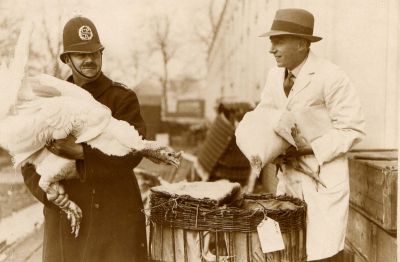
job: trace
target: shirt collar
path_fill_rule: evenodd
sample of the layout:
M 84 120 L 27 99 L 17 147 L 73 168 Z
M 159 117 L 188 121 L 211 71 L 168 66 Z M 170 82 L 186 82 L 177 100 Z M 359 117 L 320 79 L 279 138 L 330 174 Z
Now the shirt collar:
M 91 93 L 94 98 L 98 98 L 101 94 L 105 92 L 108 87 L 112 84 L 112 81 L 102 73 L 101 74 L 95 81 L 86 84 L 81 87 L 90 93 Z M 74 84 L 72 75 L 68 77 L 67 81 L 68 81 Z
M 297 67 L 292 70 L 287 70 L 290 72 L 294 75 L 295 79 L 299 74 L 308 57 L 308 54 L 307 56 Z

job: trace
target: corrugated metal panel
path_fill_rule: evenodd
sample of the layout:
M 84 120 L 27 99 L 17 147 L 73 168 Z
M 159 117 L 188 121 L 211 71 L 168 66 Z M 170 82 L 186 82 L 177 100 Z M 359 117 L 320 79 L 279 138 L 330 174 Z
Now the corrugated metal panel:
M 234 135 L 234 127 L 226 118 L 223 114 L 219 114 L 216 118 L 211 127 L 208 133 L 203 145 L 199 150 L 198 157 L 199 162 L 206 171 L 210 173 L 216 165 L 218 161 L 228 147 Z
M 221 157 L 218 162 L 218 165 L 231 168 L 250 168 L 250 165 L 248 160 L 240 150 L 236 144 L 236 140 L 235 137 L 233 137 L 230 144 Z

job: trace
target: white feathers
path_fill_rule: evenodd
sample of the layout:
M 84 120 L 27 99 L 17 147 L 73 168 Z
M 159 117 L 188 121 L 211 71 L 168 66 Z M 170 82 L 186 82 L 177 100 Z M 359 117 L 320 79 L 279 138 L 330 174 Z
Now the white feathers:
M 14 58 L 10 63 L 9 67 L 3 62 L 0 67 L 0 77 L 1 85 L 0 90 L 1 94 L 0 99 L 0 119 L 4 117 L 11 110 L 15 104 L 16 98 L 24 76 L 25 67 L 28 59 L 29 51 L 29 42 L 31 31 L 32 24 L 30 19 L 25 19 L 14 51 Z
M 62 139 L 71 134 L 77 138 L 76 143 L 86 142 L 91 146 L 98 149 L 104 153 L 109 155 L 124 156 L 133 150 L 140 151 L 147 145 L 134 127 L 125 122 L 112 118 L 110 109 L 95 100 L 90 93 L 78 86 L 51 76 L 42 74 L 38 76 L 29 78 L 26 82 L 26 89 L 28 86 L 36 97 L 29 101 L 24 101 L 16 107 L 16 114 L 8 115 L 0 121 L 0 144 L 16 156 L 16 165 L 24 160 L 23 156 L 30 156 L 24 152 L 34 153 L 44 147 L 48 141 L 55 139 Z
M 260 159 L 262 163 L 262 167 L 273 160 L 287 149 L 291 145 L 277 133 L 276 133 L 274 129 L 282 116 L 283 112 L 266 106 L 259 106 L 254 110 L 246 113 L 242 120 L 237 127 L 235 133 L 237 145 L 250 162 L 255 157 Z
M 80 87 L 68 82 L 56 78 L 49 75 L 42 74 L 28 79 L 33 91 L 37 95 L 41 95 L 45 94 L 45 97 L 39 98 L 43 101 L 41 103 L 46 106 L 46 113 L 57 112 L 57 114 L 53 116 L 47 116 L 54 122 L 62 122 L 62 125 L 68 127 L 67 121 L 73 128 L 73 134 L 77 139 L 77 143 L 86 142 L 98 136 L 106 127 L 112 118 L 110 109 L 95 100 L 91 94 Z M 67 122 L 60 120 L 64 116 Z M 51 97 L 51 94 L 60 96 Z
M 91 140 L 88 140 L 87 143 L 91 146 L 100 150 L 104 153 L 111 155 L 122 156 L 127 154 L 132 151 L 133 148 L 139 151 L 144 149 L 144 142 L 139 134 L 135 128 L 124 121 L 122 121 L 112 118 L 110 122 L 100 135 Z
M 71 97 L 81 100 L 85 100 L 88 102 L 101 104 L 96 101 L 90 93 L 78 86 L 74 84 L 57 78 L 46 74 L 39 74 L 39 75 L 32 77 L 28 79 L 30 87 L 37 96 L 46 97 L 41 95 L 41 93 L 48 94 L 48 97 L 54 96 L 58 96 Z
M 108 108 L 101 106 L 86 106 L 79 100 L 72 97 L 61 97 L 43 98 L 38 98 L 34 100 L 25 102 L 17 108 L 17 114 L 5 117 L 0 123 L 0 144 L 13 154 L 18 154 L 27 151 L 39 150 L 49 141 L 55 139 L 61 139 L 66 137 L 70 134 L 74 135 L 84 141 L 90 140 L 99 135 L 108 124 L 111 118 L 111 113 Z
M 142 138 L 134 127 L 130 125 L 125 121 L 118 120 L 111 117 L 111 113 L 107 107 L 96 101 L 90 93 L 83 89 L 73 84 L 53 77 L 49 75 L 41 74 L 30 79 L 34 93 L 38 94 L 43 93 L 48 94 L 52 93 L 56 94 L 57 92 L 61 94 L 60 98 L 61 102 L 66 98 L 81 104 L 77 106 L 81 112 L 77 112 L 77 108 L 71 108 L 70 116 L 78 116 L 75 121 L 80 120 L 81 128 L 74 124 L 74 134 L 77 139 L 76 143 L 86 142 L 93 147 L 98 149 L 104 153 L 110 155 L 122 156 L 127 154 L 134 149 L 138 151 L 144 149 L 145 144 Z

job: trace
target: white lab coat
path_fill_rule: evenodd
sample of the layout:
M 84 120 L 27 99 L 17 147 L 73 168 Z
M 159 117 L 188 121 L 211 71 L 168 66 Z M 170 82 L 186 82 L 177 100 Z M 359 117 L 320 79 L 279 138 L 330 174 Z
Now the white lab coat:
M 347 223 L 349 199 L 349 174 L 346 153 L 353 145 L 364 137 L 364 121 L 359 99 L 354 88 L 347 77 L 339 68 L 328 61 L 320 58 L 310 52 L 309 56 L 295 80 L 292 90 L 287 98 L 283 89 L 284 73 L 284 68 L 275 67 L 270 70 L 265 87 L 261 96 L 260 106 L 265 105 L 280 109 L 296 112 L 318 109 L 324 111 L 328 116 L 327 121 L 319 127 L 325 126 L 325 130 L 319 134 L 309 137 L 306 141 L 315 154 L 301 157 L 307 168 L 315 172 L 320 165 L 320 178 L 327 188 L 318 185 L 307 176 L 295 170 L 289 165 L 285 166 L 283 173 L 278 174 L 279 181 L 276 194 L 288 194 L 305 200 L 308 206 L 307 211 L 307 250 L 308 260 L 314 260 L 326 258 L 334 255 L 344 248 L 344 243 Z M 302 128 L 308 128 L 299 126 L 301 136 Z

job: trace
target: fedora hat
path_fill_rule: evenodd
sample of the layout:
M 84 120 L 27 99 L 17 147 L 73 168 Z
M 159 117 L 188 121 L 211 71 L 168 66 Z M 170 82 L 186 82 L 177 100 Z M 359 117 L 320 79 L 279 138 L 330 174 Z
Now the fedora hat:
M 265 37 L 283 35 L 291 35 L 306 39 L 312 42 L 317 42 L 323 38 L 313 35 L 314 21 L 314 16 L 309 12 L 305 10 L 301 9 L 281 9 L 276 12 L 274 20 L 271 27 L 271 30 L 259 36 L 261 37 Z

